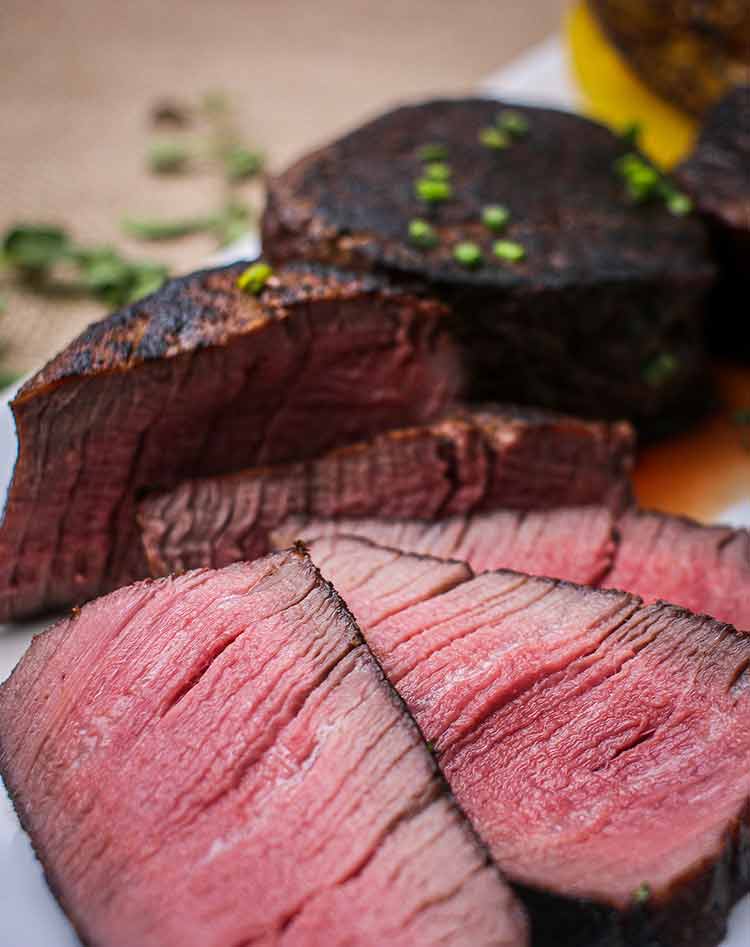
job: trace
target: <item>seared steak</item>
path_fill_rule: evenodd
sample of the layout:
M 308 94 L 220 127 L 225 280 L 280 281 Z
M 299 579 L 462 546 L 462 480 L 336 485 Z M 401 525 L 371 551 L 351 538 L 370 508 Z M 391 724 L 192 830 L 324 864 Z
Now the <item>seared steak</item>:
M 708 947 L 722 940 L 728 908 L 750 888 L 750 769 L 750 638 L 729 626 L 662 603 L 648 606 L 626 593 L 596 590 L 510 572 L 495 572 L 468 579 L 452 563 L 404 554 L 345 536 L 316 540 L 309 548 L 314 561 L 346 598 L 368 642 L 433 747 L 453 791 L 507 876 L 526 893 L 536 947 Z
M 750 322 L 747 312 L 750 295 L 750 85 L 736 86 L 709 112 L 694 152 L 676 171 L 676 176 L 707 220 L 713 237 L 716 254 L 722 265 L 721 276 L 708 324 L 709 337 L 716 347 L 731 354 L 737 354 L 737 346 L 741 344 L 746 354 L 750 354 Z
M 19 436 L 19 455 L 0 533 L 0 622 L 82 600 L 148 573 L 135 528 L 135 496 L 144 487 L 168 487 L 187 476 L 213 475 L 253 464 L 300 459 L 398 425 L 422 423 L 442 414 L 461 386 L 460 372 L 451 344 L 441 330 L 444 313 L 440 304 L 408 295 L 377 280 L 306 265 L 283 267 L 258 297 L 242 293 L 235 284 L 244 264 L 196 273 L 170 283 L 154 295 L 92 326 L 23 387 L 12 404 Z
M 669 425 L 704 404 L 702 340 L 703 299 L 714 274 L 701 221 L 671 215 L 660 200 L 635 206 L 613 165 L 630 147 L 602 126 L 572 114 L 533 108 L 516 109 L 529 130 L 500 151 L 478 141 L 483 129 L 491 129 L 505 106 L 489 99 L 433 100 L 392 110 L 299 161 L 272 182 L 263 223 L 263 251 L 278 261 L 304 258 L 389 274 L 439 293 L 453 308 L 453 329 L 463 348 L 474 398 L 537 404 L 591 417 L 632 418 L 651 432 Z M 445 157 L 439 173 L 449 176 L 449 199 L 425 206 L 414 187 L 428 168 L 423 146 L 438 145 Z M 498 234 L 481 222 L 484 208 L 501 203 L 511 214 L 502 238 L 522 244 L 526 259 L 508 263 L 493 254 Z M 410 223 L 424 217 L 432 224 L 437 240 L 427 248 L 414 245 L 409 236 Z M 464 266 L 454 256 L 455 247 L 465 240 L 479 245 L 483 259 Z
M 249 945 L 397 947 L 522 947 L 526 942 L 524 915 L 448 794 L 419 732 L 369 652 L 341 600 L 301 552 L 285 552 L 258 561 L 125 588 L 85 606 L 78 615 L 38 637 L 0 694 L 0 768 L 55 891 L 86 943 L 114 947 L 230 947 Z
M 626 423 L 609 425 L 531 411 L 484 408 L 475 412 L 463 411 L 430 426 L 390 432 L 354 446 L 337 449 L 313 460 L 248 470 L 235 474 L 185 481 L 173 490 L 154 494 L 140 503 L 139 516 L 145 550 L 153 576 L 199 566 L 222 566 L 242 558 L 251 559 L 270 551 L 269 532 L 291 515 L 326 517 L 434 518 L 439 516 L 501 507 L 511 510 L 542 509 L 568 504 L 597 503 L 618 510 L 630 497 L 628 473 L 632 464 L 632 431 Z M 497 530 L 520 520 L 512 514 L 497 520 Z M 565 577 L 587 580 L 588 576 L 579 571 Z M 503 541 L 509 550 L 512 537 L 503 533 Z M 597 521 L 608 520 L 604 510 Z

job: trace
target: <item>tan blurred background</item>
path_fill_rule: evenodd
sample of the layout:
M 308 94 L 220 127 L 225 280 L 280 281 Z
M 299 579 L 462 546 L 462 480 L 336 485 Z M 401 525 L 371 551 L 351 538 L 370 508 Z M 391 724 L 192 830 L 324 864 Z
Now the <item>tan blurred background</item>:
M 271 169 L 280 167 L 296 155 L 399 99 L 439 92 L 457 93 L 471 89 L 479 80 L 558 28 L 563 0 L 476 0 L 468 3 L 419 0 L 324 0 L 318 3 L 289 0 L 2 0 L 0 7 L 0 229 L 19 221 L 54 222 L 70 228 L 77 239 L 87 242 L 111 242 L 135 255 L 169 263 L 177 273 L 198 266 L 216 247 L 209 236 L 195 236 L 168 244 L 133 243 L 124 238 L 118 226 L 122 215 L 171 216 L 209 212 L 223 199 L 221 179 L 208 171 L 177 178 L 149 175 L 144 158 L 153 134 L 148 117 L 154 103 L 167 97 L 195 101 L 214 89 L 228 94 L 244 137 L 267 152 Z M 104 309 L 97 303 L 41 300 L 10 286 L 1 276 L 0 365 L 5 372 L 24 372 L 36 367 Z

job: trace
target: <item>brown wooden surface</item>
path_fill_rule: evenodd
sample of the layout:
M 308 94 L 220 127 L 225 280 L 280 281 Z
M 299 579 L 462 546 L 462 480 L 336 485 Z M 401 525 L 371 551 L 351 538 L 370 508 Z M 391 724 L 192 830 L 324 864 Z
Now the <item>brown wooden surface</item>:
M 319 4 L 297 0 L 156 0 L 2 0 L 0 7 L 0 229 L 20 220 L 58 222 L 70 226 L 81 241 L 112 241 L 136 254 L 162 259 L 181 272 L 197 266 L 215 247 L 209 238 L 197 237 L 164 246 L 128 244 L 118 230 L 122 214 L 177 215 L 211 210 L 221 199 L 221 182 L 208 173 L 169 181 L 146 174 L 143 157 L 149 140 L 148 114 L 153 102 L 166 96 L 196 100 L 214 88 L 230 94 L 244 133 L 267 149 L 273 168 L 399 99 L 470 90 L 481 78 L 557 28 L 563 0 L 473 0 L 469 4 L 421 0 L 328 0 Z M 103 310 L 97 304 L 38 300 L 2 285 L 7 310 L 0 317 L 0 366 L 19 371 L 33 370 Z

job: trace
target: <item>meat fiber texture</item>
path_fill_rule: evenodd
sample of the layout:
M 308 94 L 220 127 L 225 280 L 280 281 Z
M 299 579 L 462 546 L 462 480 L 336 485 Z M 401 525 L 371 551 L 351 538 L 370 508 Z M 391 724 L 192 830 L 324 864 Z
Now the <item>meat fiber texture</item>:
M 708 323 L 709 337 L 716 347 L 736 357 L 739 349 L 750 357 L 750 328 L 747 311 L 750 294 L 750 85 L 738 85 L 724 96 L 709 112 L 694 151 L 675 173 L 681 185 L 691 196 L 708 223 L 712 234 L 715 253 L 721 265 L 721 277 L 713 302 Z
M 269 533 L 291 515 L 322 517 L 376 515 L 384 519 L 415 518 L 425 519 L 500 507 L 516 510 L 599 503 L 617 511 L 630 500 L 629 472 L 633 461 L 633 431 L 627 423 L 610 424 L 590 422 L 543 413 L 502 407 L 460 412 L 433 425 L 391 432 L 354 446 L 339 449 L 310 461 L 247 470 L 236 474 L 185 481 L 173 490 L 150 495 L 138 507 L 145 552 L 153 575 L 197 567 L 217 567 L 264 554 L 270 550 Z
M 452 328 L 463 350 L 474 398 L 532 404 L 591 417 L 630 418 L 650 435 L 675 425 L 706 405 L 702 333 L 705 296 L 714 276 L 705 229 L 697 216 L 677 218 L 659 201 L 634 205 L 613 165 L 632 146 L 604 127 L 579 116 L 547 109 L 511 106 L 528 123 L 528 131 L 501 150 L 486 147 L 478 140 L 483 129 L 494 126 L 505 104 L 485 99 L 424 101 L 392 110 L 298 161 L 271 182 L 262 228 L 264 252 L 278 261 L 307 258 L 380 273 L 431 288 L 453 308 Z M 451 198 L 428 206 L 419 199 L 414 186 L 426 171 L 425 145 L 439 146 L 449 167 Z M 499 235 L 481 223 L 484 207 L 500 203 L 510 209 L 510 221 L 501 236 L 525 247 L 525 259 L 508 264 L 492 252 Z M 415 246 L 408 238 L 410 221 L 427 217 L 439 239 L 429 248 Z M 460 241 L 475 242 L 483 260 L 473 267 L 461 266 L 452 253 Z
M 218 474 L 250 465 L 300 459 L 399 425 L 423 423 L 443 414 L 461 386 L 461 373 L 453 348 L 441 328 L 446 311 L 437 303 L 385 286 L 379 280 L 303 264 L 281 268 L 258 297 L 241 292 L 235 283 L 246 263 L 199 272 L 171 282 L 155 294 L 92 326 L 23 387 L 12 404 L 19 440 L 19 453 L 0 531 L 0 622 L 81 601 L 148 573 L 135 525 L 135 498 L 144 487 L 169 487 L 184 477 Z
M 329 537 L 311 543 L 310 556 L 345 597 L 376 657 L 416 718 L 456 796 L 506 875 L 519 886 L 531 911 L 533 942 L 538 947 L 708 947 L 721 941 L 730 905 L 750 888 L 748 801 L 750 794 L 750 639 L 726 625 L 662 603 L 648 606 L 627 593 L 595 590 L 506 571 L 467 577 L 450 562 L 405 554 L 347 537 Z
M 95 601 L 39 637 L 0 692 L 1 770 L 53 887 L 84 941 L 94 947 L 236 947 L 250 945 L 401 947 L 523 947 L 527 940 L 524 914 L 449 795 L 418 730 L 365 645 L 343 603 L 301 552 L 288 551 L 251 563 L 128 587 Z
M 661 513 L 631 509 L 617 516 L 604 507 L 589 506 L 524 512 L 502 510 L 489 513 L 449 517 L 429 523 L 416 520 L 387 521 L 375 518 L 343 517 L 332 519 L 291 516 L 271 533 L 272 545 L 277 548 L 323 536 L 355 536 L 411 553 L 465 561 L 476 571 L 511 569 L 606 588 L 620 589 L 639 595 L 648 603 L 663 600 L 732 624 L 750 633 L 750 531 L 703 525 L 689 519 Z

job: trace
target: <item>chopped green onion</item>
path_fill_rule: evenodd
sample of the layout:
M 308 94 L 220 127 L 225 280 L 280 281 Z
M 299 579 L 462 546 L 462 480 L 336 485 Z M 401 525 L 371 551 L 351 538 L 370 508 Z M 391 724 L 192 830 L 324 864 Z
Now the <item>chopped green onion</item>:
M 43 270 L 69 255 L 72 245 L 68 235 L 61 229 L 55 226 L 19 224 L 7 231 L 2 242 L 3 259 L 9 264 L 28 270 Z
M 479 136 L 479 140 L 482 145 L 493 150 L 502 150 L 508 147 L 510 143 L 510 138 L 507 132 L 501 129 L 494 127 L 486 127 L 480 130 Z
M 237 279 L 237 285 L 239 289 L 253 295 L 259 295 L 272 275 L 272 269 L 268 264 L 261 262 L 257 262 L 248 267 Z
M 486 227 L 494 232 L 499 233 L 506 227 L 510 217 L 510 212 L 504 205 L 488 205 L 483 208 L 482 213 L 482 222 Z
M 169 240 L 209 230 L 214 227 L 217 218 L 213 217 L 202 217 L 166 220 L 162 220 L 146 218 L 122 218 L 121 225 L 124 232 L 137 239 L 149 241 Z
M 233 144 L 223 152 L 222 158 L 227 178 L 231 181 L 239 181 L 251 178 L 259 174 L 263 167 L 264 159 L 260 152 L 251 150 L 239 144 Z
M 436 143 L 429 143 L 420 147 L 417 153 L 418 158 L 423 162 L 440 161 L 447 159 L 448 155 L 447 147 L 442 144 Z
M 427 221 L 420 219 L 414 219 L 409 222 L 408 233 L 409 239 L 412 244 L 421 248 L 430 248 L 435 246 L 438 242 L 438 236 L 435 230 Z
M 621 140 L 627 145 L 632 148 L 637 147 L 642 134 L 642 126 L 640 122 L 634 121 L 627 124 L 622 130 L 620 134 Z
M 524 259 L 526 255 L 525 248 L 520 244 L 514 241 L 506 240 L 500 240 L 493 243 L 493 254 L 499 258 L 508 262 L 518 262 Z
M 474 267 L 478 265 L 482 262 L 482 253 L 480 247 L 472 242 L 466 241 L 457 244 L 453 250 L 454 259 L 463 266 L 468 267 Z
M 665 383 L 675 374 L 678 369 L 679 365 L 678 359 L 672 353 L 664 352 L 656 356 L 644 366 L 642 373 L 644 379 L 649 386 L 654 387 L 658 387 Z
M 651 893 L 650 887 L 647 883 L 643 883 L 633 892 L 632 899 L 637 904 L 645 904 L 650 899 Z
M 514 137 L 522 137 L 527 134 L 529 128 L 529 124 L 527 120 L 522 114 L 515 110 L 504 110 L 499 113 L 496 121 L 499 128 Z
M 424 177 L 433 180 L 437 180 L 444 181 L 449 180 L 452 174 L 452 169 L 446 162 L 429 162 L 424 169 Z
M 148 153 L 148 163 L 150 168 L 154 173 L 161 174 L 179 173 L 185 170 L 190 158 L 190 151 L 186 145 L 178 141 L 166 140 L 158 140 L 152 143 Z
M 667 197 L 667 208 L 673 215 L 680 216 L 684 216 L 690 213 L 693 208 L 693 202 L 686 194 L 679 192 L 674 192 Z
M 421 178 L 415 182 L 415 192 L 417 197 L 421 200 L 428 203 L 438 203 L 452 198 L 452 189 L 449 183 L 445 181 L 433 180 L 429 178 Z

